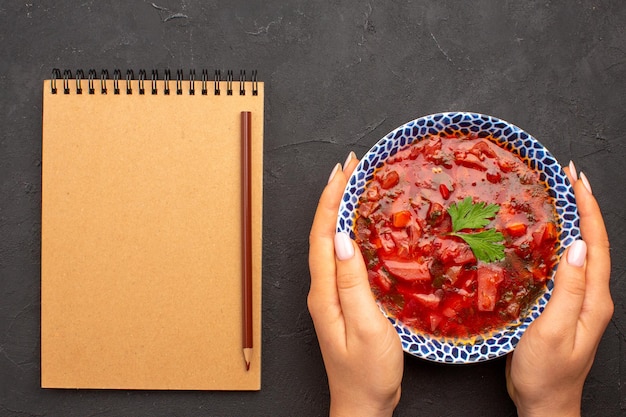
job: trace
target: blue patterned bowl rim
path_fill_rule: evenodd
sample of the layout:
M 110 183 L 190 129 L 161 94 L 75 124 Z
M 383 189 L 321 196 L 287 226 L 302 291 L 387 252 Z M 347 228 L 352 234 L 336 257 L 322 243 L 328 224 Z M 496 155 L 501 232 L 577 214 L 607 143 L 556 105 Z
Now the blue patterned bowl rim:
M 431 135 L 459 131 L 464 134 L 486 133 L 502 147 L 517 155 L 540 174 L 540 178 L 548 185 L 549 192 L 555 198 L 555 207 L 560 226 L 557 252 L 559 256 L 567 246 L 580 237 L 578 213 L 572 188 L 560 164 L 540 142 L 517 126 L 492 116 L 468 112 L 447 112 L 428 115 L 411 121 L 395 129 L 378 141 L 364 156 L 349 179 L 340 205 L 336 227 L 337 232 L 347 232 L 354 238 L 353 226 L 359 197 L 366 185 L 373 177 L 375 170 L 400 149 Z M 383 313 L 393 325 L 400 337 L 404 351 L 417 357 L 431 361 L 449 364 L 462 364 L 480 362 L 500 357 L 512 351 L 529 325 L 540 315 L 551 297 L 555 267 L 543 293 L 525 315 L 501 329 L 469 339 L 440 338 L 427 334 L 417 333 L 389 314 L 381 307 Z

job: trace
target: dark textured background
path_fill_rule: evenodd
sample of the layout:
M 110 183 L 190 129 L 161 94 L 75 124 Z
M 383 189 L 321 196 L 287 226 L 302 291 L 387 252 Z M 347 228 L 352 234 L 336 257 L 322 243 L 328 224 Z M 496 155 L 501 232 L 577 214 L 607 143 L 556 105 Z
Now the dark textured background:
M 613 259 L 612 290 L 617 310 L 599 348 L 596 361 L 584 388 L 584 416 L 617 416 L 626 414 L 626 329 L 624 269 L 626 254 L 624 206 L 626 107 L 626 3 L 620 0 L 570 1 L 481 1 L 425 0 L 380 2 L 303 0 L 287 2 L 160 0 L 51 2 L 4 1 L 0 3 L 0 416 L 326 416 L 329 401 L 324 369 L 306 303 L 309 280 L 307 262 L 308 232 L 318 197 L 334 164 L 343 161 L 351 149 L 360 156 L 376 141 L 398 125 L 422 115 L 445 110 L 466 110 L 491 114 L 518 125 L 542 141 L 564 165 L 571 159 L 587 174 L 603 210 L 611 238 Z M 266 86 L 263 336 L 263 388 L 258 393 L 47 390 L 39 389 L 40 239 L 42 82 L 54 67 L 72 69 L 160 69 L 241 69 L 257 69 Z M 505 391 L 504 360 L 469 366 L 441 366 L 407 357 L 402 398 L 396 416 L 515 416 L 515 410 Z

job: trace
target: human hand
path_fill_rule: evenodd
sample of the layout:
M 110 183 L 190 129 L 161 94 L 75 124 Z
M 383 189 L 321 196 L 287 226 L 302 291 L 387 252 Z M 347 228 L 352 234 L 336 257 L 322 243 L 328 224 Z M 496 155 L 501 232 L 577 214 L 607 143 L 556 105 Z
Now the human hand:
M 345 233 L 334 233 L 339 205 L 348 178 L 358 163 L 352 152 L 341 171 L 340 163 L 335 167 L 321 196 L 310 233 L 309 265 L 311 277 L 308 305 L 315 327 L 328 377 L 331 398 L 330 415 L 334 417 L 345 416 L 391 416 L 399 400 L 403 368 L 403 355 L 400 340 L 392 325 L 381 313 L 373 297 L 368 281 L 367 270 L 360 251 L 355 242 Z
M 598 344 L 613 313 L 613 304 L 609 289 L 610 265 L 609 242 L 600 210 L 587 179 L 582 172 L 578 178 L 574 165 L 564 169 L 573 185 L 580 217 L 580 227 L 583 240 L 576 241 L 564 252 L 556 272 L 552 296 L 541 316 L 530 325 L 514 351 L 507 359 L 507 389 L 517 408 L 519 417 L 536 416 L 580 416 L 581 400 L 584 381 L 592 365 Z

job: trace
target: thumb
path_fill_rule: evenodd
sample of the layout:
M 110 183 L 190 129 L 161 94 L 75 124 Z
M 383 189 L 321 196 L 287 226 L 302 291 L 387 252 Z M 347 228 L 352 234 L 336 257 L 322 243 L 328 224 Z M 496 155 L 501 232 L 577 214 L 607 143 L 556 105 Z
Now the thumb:
M 334 241 L 336 254 L 337 274 L 337 290 L 344 317 L 349 328 L 354 326 L 358 328 L 360 322 L 370 326 L 374 320 L 384 319 L 375 301 L 369 285 L 367 270 L 361 253 L 356 243 L 344 232 L 338 232 L 335 236 Z
M 569 246 L 565 252 L 555 274 L 553 292 L 549 302 L 538 321 L 548 323 L 552 329 L 554 335 L 562 335 L 568 332 L 573 336 L 575 331 L 577 322 L 579 318 L 583 303 L 586 285 L 585 280 L 585 262 L 587 250 L 587 244 L 582 240 L 577 240 Z

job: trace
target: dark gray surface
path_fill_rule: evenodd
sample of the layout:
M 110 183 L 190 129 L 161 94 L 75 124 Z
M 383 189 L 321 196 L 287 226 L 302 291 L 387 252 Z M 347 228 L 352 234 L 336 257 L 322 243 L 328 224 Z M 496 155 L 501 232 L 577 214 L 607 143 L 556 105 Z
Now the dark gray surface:
M 418 116 L 445 110 L 467 110 L 494 115 L 520 126 L 543 142 L 563 164 L 573 159 L 588 176 L 605 215 L 611 240 L 613 260 L 612 289 L 616 308 L 584 390 L 584 416 L 617 416 L 626 413 L 626 363 L 624 261 L 626 256 L 624 175 L 626 118 L 626 3 L 620 0 L 572 1 L 447 1 L 377 2 L 304 0 L 289 2 L 206 1 L 137 0 L 125 2 L 95 1 L 73 2 L 1 2 L 0 16 L 0 416 L 326 416 L 328 396 L 324 369 L 306 303 L 309 280 L 307 261 L 309 227 L 319 194 L 333 166 L 354 149 L 359 156 L 388 131 Z M 263 336 L 263 386 L 258 393 L 218 392 L 73 391 L 40 389 L 40 315 L 41 82 L 54 67 L 75 69 L 162 69 L 257 69 L 266 86 Z M 402 398 L 396 416 L 513 416 L 516 412 L 505 391 L 504 360 L 469 366 L 441 366 L 407 357 Z

